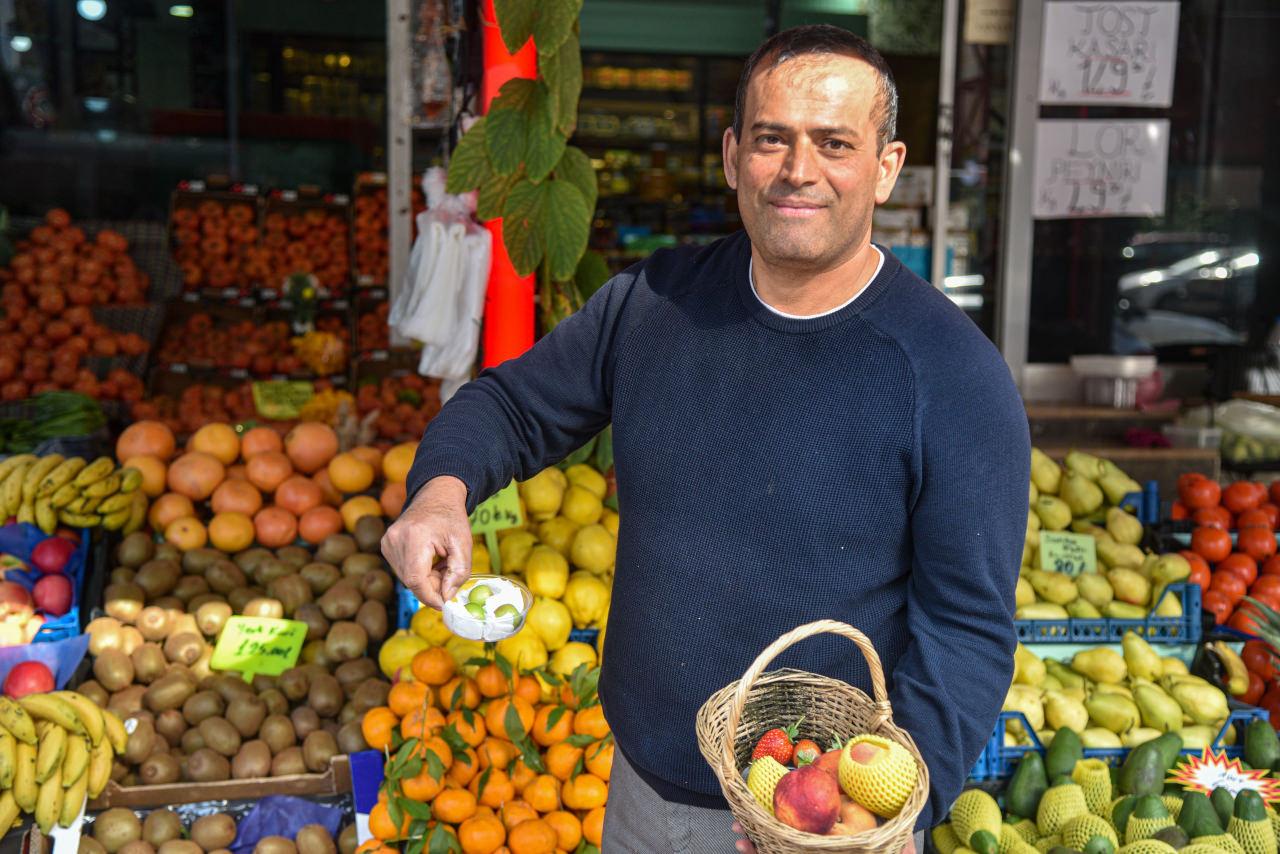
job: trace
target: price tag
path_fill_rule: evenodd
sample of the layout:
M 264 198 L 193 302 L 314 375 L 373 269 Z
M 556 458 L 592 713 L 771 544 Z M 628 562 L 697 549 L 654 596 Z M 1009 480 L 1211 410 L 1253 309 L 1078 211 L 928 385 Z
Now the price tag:
M 188 372 L 188 366 L 184 363 L 173 363 L 168 366 L 171 373 L 184 374 Z
M 473 533 L 483 535 L 522 525 L 523 521 L 517 489 L 513 482 L 479 505 L 470 517 L 471 526 Z
M 228 619 L 218 638 L 210 663 L 210 668 L 240 672 L 247 683 L 257 674 L 276 676 L 295 665 L 305 642 L 308 629 L 303 621 L 255 617 L 233 616 Z
M 1167 781 L 1182 786 L 1187 789 L 1209 795 L 1217 788 L 1224 788 L 1234 796 L 1245 790 L 1256 791 L 1265 802 L 1273 804 L 1280 800 L 1280 781 L 1268 778 L 1266 769 L 1244 769 L 1238 759 L 1228 759 L 1224 753 L 1214 752 L 1205 746 L 1200 756 L 1185 757 L 1169 775 Z
M 246 379 L 248 376 L 248 370 L 241 368 L 233 368 L 229 370 L 229 376 L 234 379 Z
M 203 192 L 205 189 L 205 181 L 195 180 L 189 182 L 187 185 L 187 189 L 193 192 Z
M 1097 572 L 1096 542 L 1093 536 L 1073 533 L 1041 531 L 1040 536 L 1040 566 L 1042 570 L 1059 572 L 1073 577 L 1086 572 Z
M 289 420 L 297 418 L 302 407 L 310 400 L 314 393 L 314 387 L 309 381 L 281 381 L 253 382 L 252 391 L 256 410 L 261 417 L 273 420 Z

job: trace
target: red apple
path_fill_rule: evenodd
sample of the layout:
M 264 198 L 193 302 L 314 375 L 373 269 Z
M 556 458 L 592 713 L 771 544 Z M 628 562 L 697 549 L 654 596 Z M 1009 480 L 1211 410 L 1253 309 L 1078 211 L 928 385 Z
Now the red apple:
M 838 781 L 838 773 L 841 750 L 835 749 L 824 753 L 814 761 L 813 766 L 820 768 L 828 773 Z
M 779 820 L 796 829 L 816 834 L 826 834 L 835 823 L 839 815 L 841 800 L 840 786 L 833 777 L 814 764 L 786 773 L 779 782 L 774 793 L 774 814 Z
M 0 581 L 0 616 L 11 614 L 23 616 L 32 613 L 32 599 L 26 588 L 16 582 Z
M 62 573 L 75 550 L 75 545 L 65 538 L 53 536 L 46 539 L 36 545 L 31 554 L 31 564 L 43 574 Z
M 54 690 L 56 686 L 53 674 L 46 665 L 37 661 L 25 661 L 14 666 L 10 671 L 4 681 L 2 690 L 5 695 L 14 698 L 22 697 L 28 694 L 49 692 Z
M 72 606 L 73 596 L 72 582 L 68 576 L 56 574 L 41 577 L 36 583 L 33 590 L 33 596 L 36 606 L 47 615 L 51 617 L 59 617 L 67 613 Z

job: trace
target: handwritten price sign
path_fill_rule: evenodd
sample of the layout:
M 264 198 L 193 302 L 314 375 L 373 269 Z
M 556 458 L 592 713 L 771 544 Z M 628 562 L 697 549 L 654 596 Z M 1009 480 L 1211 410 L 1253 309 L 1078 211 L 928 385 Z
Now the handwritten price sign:
M 218 638 L 210 664 L 211 669 L 241 672 L 246 682 L 251 682 L 256 674 L 276 676 L 295 665 L 306 639 L 308 630 L 306 623 L 294 620 L 238 616 L 233 616 L 228 619 Z
M 471 528 L 474 534 L 484 535 L 506 529 L 521 526 L 524 520 L 521 511 L 519 497 L 515 484 L 512 483 L 479 505 L 470 516 Z
M 1041 570 L 1060 572 L 1073 577 L 1086 572 L 1097 572 L 1096 542 L 1092 536 L 1071 533 L 1042 531 L 1040 535 L 1040 566 Z

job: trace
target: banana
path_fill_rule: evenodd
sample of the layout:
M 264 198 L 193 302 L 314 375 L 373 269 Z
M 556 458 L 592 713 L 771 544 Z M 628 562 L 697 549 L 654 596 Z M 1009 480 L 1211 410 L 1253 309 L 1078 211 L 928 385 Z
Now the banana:
M 57 513 L 51 505 L 48 497 L 36 498 L 34 509 L 36 525 L 47 535 L 53 535 L 57 528 Z
M 73 481 L 76 486 L 81 489 L 101 481 L 111 475 L 115 469 L 115 462 L 113 458 L 108 456 L 102 456 L 90 463 L 77 474 Z
M 121 720 L 114 712 L 107 710 L 102 712 L 105 736 L 114 755 L 122 755 L 127 747 L 128 735 Z
M 80 501 L 79 509 L 72 511 L 79 514 L 92 514 L 96 513 L 98 507 L 105 499 L 101 497 L 82 495 Z
M 0 791 L 12 788 L 16 765 L 16 750 L 17 742 L 13 735 L 6 730 L 0 729 Z M 0 820 L 0 828 L 5 826 Z
M 1219 658 L 1223 665 L 1228 677 L 1228 693 L 1235 696 L 1245 693 L 1249 685 L 1249 678 L 1248 671 L 1240 655 L 1224 642 L 1218 641 L 1211 645 L 1211 649 Z
M 117 492 L 103 500 L 96 508 L 96 512 L 102 515 L 107 516 L 117 513 L 123 510 L 130 510 L 133 503 L 133 499 L 131 494 L 123 492 Z
M 55 453 L 40 458 L 27 469 L 23 481 L 22 492 L 24 500 L 34 500 L 41 482 L 44 478 L 64 461 L 64 456 Z
M 131 493 L 138 489 L 142 484 L 143 478 L 141 471 L 133 467 L 126 467 L 119 470 L 122 480 L 120 488 L 120 492 L 125 493 Z
M 110 531 L 121 530 L 129 520 L 132 514 L 131 508 L 126 507 L 125 509 L 104 515 L 102 518 L 102 526 L 104 530 Z
M 87 790 L 89 798 L 97 798 L 106 787 L 110 779 L 113 760 L 113 752 L 109 741 L 105 739 L 91 749 L 90 764 L 85 776 L 87 783 Z
M 33 500 L 22 499 L 16 517 L 18 523 L 25 524 L 35 524 L 36 520 Z
M 51 725 L 44 728 L 38 748 L 35 779 L 38 784 L 42 784 L 53 774 L 60 771 L 67 747 L 68 734 L 61 726 Z
M 88 740 L 84 737 L 72 735 L 67 737 L 61 769 L 63 787 L 67 788 L 80 780 L 85 774 L 88 768 L 90 757 Z
M 0 515 L 6 517 L 16 515 L 22 501 L 22 487 L 26 471 L 33 465 L 34 456 L 32 459 L 20 464 L 13 469 L 0 487 Z
M 0 695 L 0 724 L 20 742 L 34 747 L 38 742 L 34 719 L 14 700 Z
M 56 769 L 39 787 L 34 812 L 35 822 L 42 832 L 47 834 L 54 826 L 61 816 L 64 797 L 64 792 L 61 782 L 61 774 L 60 769 Z
M 98 745 L 102 740 L 105 733 L 105 713 L 87 697 L 74 691 L 56 691 L 51 695 L 66 701 L 74 709 L 83 727 L 91 745 Z
M 59 513 L 59 520 L 63 523 L 71 527 L 79 527 L 84 528 L 99 526 L 102 520 L 100 516 L 90 513 L 70 513 L 63 511 Z
M 118 492 L 122 483 L 122 477 L 117 473 L 95 482 L 84 487 L 82 491 L 84 495 L 93 498 L 104 498 L 112 495 Z
M 38 484 L 36 493 L 37 497 L 50 495 L 65 484 L 69 483 L 76 474 L 85 467 L 86 461 L 81 457 L 71 457 L 65 459 L 48 473 Z
M 69 483 L 61 486 L 55 490 L 50 498 L 50 504 L 55 509 L 60 509 L 67 506 L 80 497 L 80 492 L 73 484 Z
M 85 804 L 87 792 L 87 774 L 82 774 L 79 779 L 69 786 L 64 787 L 61 811 L 58 820 L 58 824 L 63 827 L 70 827 L 80 813 Z
M 37 748 L 31 744 L 19 741 L 16 750 L 16 762 L 15 773 L 12 791 L 18 804 L 23 811 L 28 813 L 34 810 L 37 798 L 37 786 L 35 778 L 37 755 Z
M 28 453 L 12 456 L 0 461 L 0 482 L 4 481 L 14 470 L 20 466 L 32 463 L 37 459 L 35 455 Z
M 18 819 L 20 813 L 20 809 L 12 791 L 5 790 L 0 795 L 0 833 L 7 832 L 14 824 Z
M 138 490 L 131 494 L 133 500 L 130 517 L 121 530 L 126 535 L 140 530 L 146 521 L 149 507 L 148 499 L 144 492 Z
M 19 704 L 35 721 L 44 720 L 66 730 L 68 734 L 87 735 L 86 729 L 76 713 L 76 708 L 63 699 L 51 694 L 30 694 L 18 699 Z

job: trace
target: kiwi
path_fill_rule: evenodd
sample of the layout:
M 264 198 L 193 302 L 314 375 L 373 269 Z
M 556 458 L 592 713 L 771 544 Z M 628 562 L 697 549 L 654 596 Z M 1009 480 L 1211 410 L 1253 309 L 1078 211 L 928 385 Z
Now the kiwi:
M 333 624 L 328 635 L 325 639 L 325 648 L 326 656 L 335 662 L 346 662 L 362 657 L 367 650 L 369 639 L 368 633 L 359 623 L 348 621 L 338 621 Z
M 169 661 L 189 666 L 197 662 L 205 650 L 206 644 L 200 634 L 184 632 L 170 636 L 164 645 L 164 654 Z
M 253 849 L 253 854 L 297 854 L 297 849 L 293 841 L 281 836 L 268 836 L 260 839 Z
M 204 595 L 210 593 L 210 588 L 206 579 L 200 576 L 183 575 L 179 580 L 173 591 L 173 596 L 188 605 L 196 596 Z
M 363 601 L 356 582 L 348 578 L 334 584 L 316 601 L 325 617 L 332 621 L 351 619 L 355 615 Z
M 295 571 L 313 560 L 310 551 L 302 547 L 293 545 L 288 545 L 277 549 L 275 553 L 277 559 L 293 567 Z
M 169 744 L 174 745 L 179 744 L 182 736 L 189 727 L 181 711 L 177 709 L 169 709 L 157 714 L 154 726 L 157 732 L 163 736 Z
M 285 613 L 284 605 L 277 599 L 266 597 L 259 597 L 251 600 L 243 606 L 240 612 L 243 616 L 270 618 L 278 619 L 283 617 Z
M 309 602 L 297 607 L 291 618 L 305 623 L 308 628 L 307 641 L 323 640 L 328 631 L 330 623 L 318 605 L 313 602 Z
M 377 677 L 379 671 L 377 665 L 372 658 L 363 657 L 345 662 L 336 668 L 333 675 L 339 682 L 347 696 L 350 696 L 357 686 L 367 679 Z
M 89 836 L 81 836 L 78 849 L 78 854 L 107 854 L 107 850 L 103 847 L 101 843 Z
M 128 736 L 123 757 L 129 765 L 138 765 L 151 755 L 156 734 L 153 722 L 147 719 L 139 718 L 133 718 L 134 726 Z
M 222 715 L 226 708 L 226 701 L 216 691 L 205 689 L 194 694 L 183 704 L 182 711 L 184 716 L 189 725 L 196 726 L 205 719 Z
M 212 717 L 204 719 L 197 727 L 208 748 L 225 757 L 232 757 L 239 751 L 242 741 L 241 733 L 225 718 L 221 717 Z
M 361 552 L 378 555 L 381 548 L 381 541 L 386 529 L 386 524 L 380 516 L 369 515 L 358 520 L 354 530 L 354 534 L 358 547 Z
M 181 839 L 184 834 L 184 826 L 180 817 L 170 810 L 162 808 L 152 811 L 143 822 L 142 829 L 142 839 L 154 846 L 159 846 L 170 840 Z
M 209 851 L 228 847 L 234 842 L 237 829 L 235 820 L 226 814 L 216 813 L 198 818 L 192 824 L 190 830 L 190 838 L 204 850 Z
M 362 715 L 372 709 L 386 704 L 391 685 L 382 679 L 372 678 L 360 684 L 351 697 L 351 706 Z
M 359 721 L 363 716 L 349 701 L 343 707 L 336 719 L 340 727 L 352 721 Z
M 226 598 L 236 614 L 243 614 L 247 604 L 255 599 L 265 597 L 265 592 L 261 588 L 254 586 L 238 588 L 230 593 Z
M 321 544 L 315 554 L 315 561 L 338 565 L 348 556 L 357 551 L 357 545 L 355 539 L 347 534 L 335 534 L 326 538 Z
M 228 704 L 253 694 L 253 689 L 241 679 L 227 674 L 217 674 L 211 684 L 212 689 L 218 692 Z
M 340 570 L 334 564 L 317 561 L 307 564 L 297 572 L 303 579 L 307 581 L 314 595 L 318 596 L 322 594 L 342 577 Z
M 134 679 L 134 667 L 130 657 L 122 652 L 113 650 L 105 652 L 96 659 L 93 668 L 94 675 L 98 682 L 108 691 L 119 691 L 131 685 Z
M 233 759 L 231 768 L 233 779 L 248 779 L 263 778 L 269 776 L 272 756 L 272 752 L 264 740 L 256 739 L 243 743 Z
M 300 706 L 290 712 L 290 717 L 297 739 L 304 739 L 312 732 L 320 728 L 320 718 L 315 710 L 309 706 Z
M 178 563 L 167 559 L 153 559 L 143 564 L 138 570 L 133 582 L 145 591 L 149 600 L 154 600 L 168 595 L 173 591 L 182 572 Z
M 224 601 L 217 600 L 206 602 L 200 605 L 195 614 L 196 623 L 201 633 L 207 637 L 215 639 L 228 619 L 232 614 L 231 606 Z
M 311 824 L 305 826 L 298 831 L 295 837 L 295 843 L 299 851 L 309 854 L 337 854 L 337 848 L 328 830 L 320 824 Z
M 247 586 L 248 580 L 243 570 L 238 566 L 230 561 L 223 559 L 209 565 L 204 575 L 211 591 L 224 595 L 228 595 L 235 590 Z
M 149 687 L 142 685 L 132 685 L 111 695 L 106 707 L 119 717 L 124 718 L 135 712 L 143 710 L 145 694 Z
M 356 825 L 353 823 L 345 826 L 339 834 L 338 843 L 338 847 L 340 854 L 354 854 L 359 845 Z
M 292 720 L 284 714 L 272 714 L 263 721 L 259 731 L 259 736 L 267 745 L 274 756 L 289 747 L 294 746 L 298 741 Z
M 180 608 L 169 613 L 171 621 L 170 632 L 171 635 L 181 633 L 201 634 L 199 627 L 193 614 L 186 613 L 185 609 Z
M 283 672 L 280 676 L 278 682 L 278 689 L 290 700 L 296 702 L 306 697 L 310 684 L 310 676 L 302 667 L 293 667 Z
M 131 624 L 135 621 L 145 604 L 146 595 L 144 590 L 134 582 L 109 584 L 103 592 L 104 610 L 107 615 L 115 618 L 126 624 Z
M 359 590 L 366 600 L 375 600 L 381 603 L 386 603 L 390 601 L 394 593 L 394 581 L 390 573 L 382 569 L 371 569 L 358 577 Z
M 161 608 L 168 612 L 172 620 L 176 615 L 184 612 L 185 604 L 175 596 L 169 595 L 152 600 L 151 604 Z
M 109 650 L 120 650 L 121 644 L 120 630 L 123 624 L 117 619 L 113 617 L 99 617 L 89 622 L 85 628 L 85 633 L 89 635 L 89 655 L 96 657 Z
M 300 657 L 302 662 L 318 666 L 328 672 L 335 663 L 328 658 L 323 640 L 308 641 L 304 646 Z
M 352 719 L 341 726 L 336 737 L 339 753 L 347 755 L 370 749 L 363 735 L 359 719 Z
M 201 735 L 197 727 L 191 727 L 182 736 L 180 747 L 182 752 L 188 756 L 200 749 L 208 746 Z
M 136 568 L 151 560 L 155 552 L 155 545 L 151 537 L 147 534 L 140 531 L 125 536 L 116 549 L 115 557 L 118 563 L 127 567 Z
M 113 569 L 108 578 L 108 584 L 125 584 L 133 582 L 137 574 L 136 570 L 126 567 L 121 566 Z
M 138 629 L 131 625 L 126 625 L 121 628 L 121 641 L 120 651 L 127 655 L 131 655 L 133 651 L 144 643 L 145 641 Z
M 304 762 L 308 770 L 314 773 L 321 773 L 327 769 L 331 758 L 339 752 L 337 742 L 333 734 L 322 728 L 311 733 L 305 738 L 302 746 Z
M 189 675 L 185 675 L 171 670 L 147 687 L 144 700 L 147 707 L 157 713 L 169 709 L 181 708 L 195 692 L 194 684 Z
M 163 608 L 158 605 L 149 605 L 141 610 L 136 621 L 137 627 L 146 641 L 160 641 L 166 638 L 170 633 L 172 621 L 169 613 Z
M 336 678 L 326 673 L 313 678 L 308 692 L 307 703 L 319 717 L 333 717 L 339 712 L 344 701 L 344 695 L 341 687 Z
M 307 771 L 301 747 L 293 746 L 284 749 L 274 756 L 271 763 L 271 776 L 276 777 L 305 774 Z
M 138 773 L 139 778 L 143 785 L 162 785 L 178 782 L 181 774 L 180 764 L 169 752 L 155 752 L 141 763 Z
M 156 849 L 144 840 L 135 840 L 127 843 L 119 849 L 118 854 L 156 854 Z
M 156 854 L 205 854 L 204 849 L 197 844 L 189 840 L 170 840 L 158 848 Z
M 93 822 L 92 835 L 108 852 L 117 852 L 128 843 L 142 839 L 142 823 L 132 810 L 124 808 L 111 808 L 98 815 Z
M 264 561 L 276 559 L 274 555 L 268 548 L 254 547 L 241 552 L 235 555 L 234 562 L 240 569 L 249 574 L 254 574 Z
M 289 708 L 289 701 L 279 689 L 273 688 L 259 693 L 259 697 L 265 705 L 268 715 L 287 715 Z
M 298 567 L 275 558 L 271 558 L 263 562 L 252 575 L 257 584 L 264 586 L 277 579 L 295 573 Z
M 156 643 L 148 642 L 134 650 L 130 658 L 134 673 L 133 679 L 137 683 L 148 685 L 161 676 L 166 668 L 167 662 L 162 648 Z
M 226 560 L 225 555 L 218 550 L 206 547 L 202 547 L 178 553 L 183 572 L 192 575 L 205 575 L 208 567 L 217 562 Z
M 386 566 L 381 557 L 375 554 L 363 553 L 355 553 L 344 559 L 341 565 L 341 570 L 344 577 L 358 581 L 359 577 L 370 571 L 377 570 L 383 570 Z
M 257 735 L 264 720 L 268 713 L 266 704 L 256 695 L 247 695 L 242 699 L 229 705 L 226 715 L 227 720 L 231 723 L 243 738 L 251 738 Z
M 186 778 L 193 782 L 213 782 L 227 780 L 230 776 L 230 764 L 227 757 L 206 746 L 194 752 L 186 759 Z
M 355 615 L 355 622 L 364 630 L 369 641 L 379 643 L 385 639 L 388 633 L 387 607 L 379 601 L 368 600 L 362 604 Z
M 310 585 L 297 572 L 275 579 L 268 583 L 267 591 L 270 596 L 280 601 L 286 614 L 292 616 L 300 607 L 313 601 L 313 595 Z
M 101 708 L 105 708 L 109 701 L 110 695 L 100 683 L 93 679 L 90 679 L 80 684 L 75 690 L 79 693 L 89 698 L 93 704 Z

